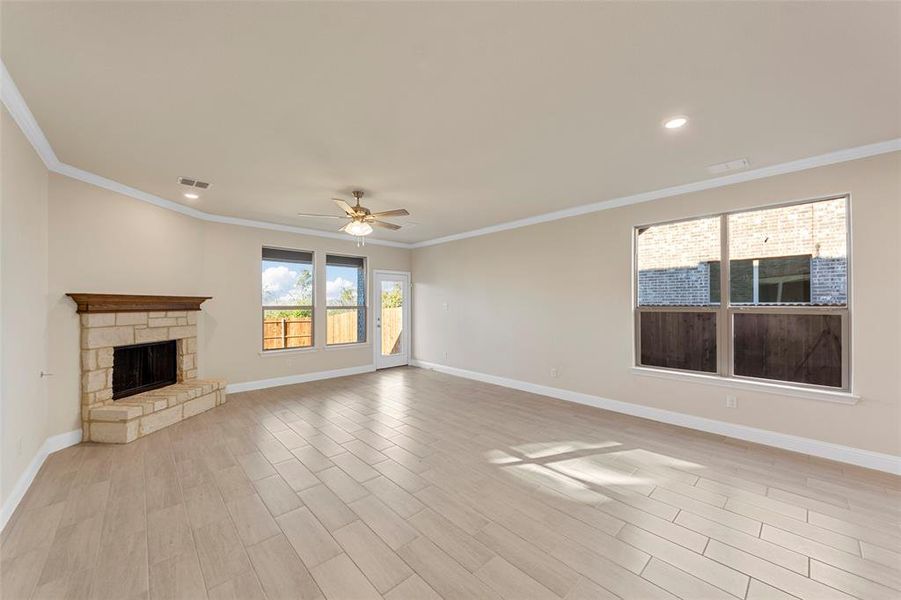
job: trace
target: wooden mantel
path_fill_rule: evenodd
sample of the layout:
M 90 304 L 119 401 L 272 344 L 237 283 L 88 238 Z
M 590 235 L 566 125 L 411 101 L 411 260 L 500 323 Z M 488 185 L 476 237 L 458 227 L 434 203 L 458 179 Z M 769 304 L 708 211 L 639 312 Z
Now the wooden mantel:
M 129 295 L 117 294 L 69 293 L 66 295 L 70 297 L 77 303 L 77 313 L 143 312 L 160 311 L 200 311 L 202 303 L 212 297 L 185 296 Z

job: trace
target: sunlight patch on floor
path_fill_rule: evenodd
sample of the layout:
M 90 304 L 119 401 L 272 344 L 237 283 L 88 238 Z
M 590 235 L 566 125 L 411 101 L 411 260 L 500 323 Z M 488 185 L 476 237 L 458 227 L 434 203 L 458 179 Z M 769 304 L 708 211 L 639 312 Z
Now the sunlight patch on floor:
M 506 471 L 523 480 L 535 484 L 545 486 L 555 489 L 588 489 L 585 484 L 577 480 L 537 464 L 521 464 L 506 467 Z
M 486 451 L 484 455 L 490 464 L 496 464 L 503 465 L 517 463 L 521 463 L 523 459 L 511 455 L 501 450 L 495 450 Z
M 584 450 L 601 449 L 620 446 L 620 442 L 612 441 L 592 443 L 576 441 L 530 443 L 512 447 L 512 449 L 524 455 L 529 458 L 542 458 Z
M 656 484 L 653 480 L 643 477 L 637 477 L 628 472 L 601 465 L 589 459 L 595 457 L 587 457 L 551 463 L 547 465 L 554 470 L 578 479 L 600 486 L 614 485 L 635 488 L 641 493 L 645 493 L 643 490 L 649 487 L 653 489 Z

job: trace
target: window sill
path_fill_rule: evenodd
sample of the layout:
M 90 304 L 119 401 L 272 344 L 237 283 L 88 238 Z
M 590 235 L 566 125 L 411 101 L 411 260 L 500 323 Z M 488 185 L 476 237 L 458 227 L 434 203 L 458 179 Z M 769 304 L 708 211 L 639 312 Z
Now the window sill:
M 370 342 L 358 342 L 356 343 L 334 344 L 325 346 L 323 350 L 330 351 L 337 350 L 367 348 L 371 347 Z
M 848 405 L 856 405 L 860 400 L 860 396 L 849 392 L 822 390 L 812 389 L 789 385 L 745 380 L 737 378 L 675 371 L 646 367 L 632 366 L 632 373 L 636 375 L 718 386 L 764 393 L 830 402 Z
M 259 356 L 264 357 L 273 357 L 314 352 L 320 349 L 312 345 L 312 347 L 305 347 L 285 349 L 262 351 L 258 352 Z

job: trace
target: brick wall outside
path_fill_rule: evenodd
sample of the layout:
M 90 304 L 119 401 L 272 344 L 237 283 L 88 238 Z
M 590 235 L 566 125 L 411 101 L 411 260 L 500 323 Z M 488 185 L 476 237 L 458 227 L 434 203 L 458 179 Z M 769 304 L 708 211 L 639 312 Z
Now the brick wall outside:
M 823 304 L 846 303 L 847 297 L 846 198 L 729 215 L 730 258 L 734 260 L 757 259 L 804 255 L 810 255 L 811 302 Z M 638 235 L 639 300 L 641 304 L 688 305 L 710 303 L 710 263 L 720 260 L 719 217 L 712 217 L 650 227 Z

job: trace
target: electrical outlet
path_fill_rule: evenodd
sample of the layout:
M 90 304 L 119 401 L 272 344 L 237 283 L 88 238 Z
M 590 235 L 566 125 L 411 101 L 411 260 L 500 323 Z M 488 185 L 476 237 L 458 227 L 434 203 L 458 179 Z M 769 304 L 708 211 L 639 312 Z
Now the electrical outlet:
M 551 377 L 555 378 L 558 377 L 558 369 L 556 368 L 552 368 L 550 371 L 550 373 Z
M 737 408 L 737 397 L 732 395 L 727 395 L 726 397 L 725 406 L 728 408 L 733 408 L 733 409 Z
M 443 353 L 445 361 L 448 357 L 448 352 L 446 350 Z
M 449 309 L 448 303 L 447 302 L 443 302 L 442 306 L 444 311 L 447 312 Z

